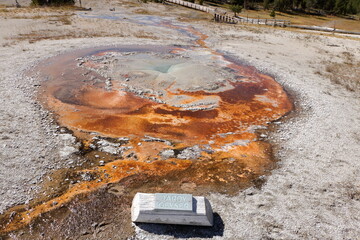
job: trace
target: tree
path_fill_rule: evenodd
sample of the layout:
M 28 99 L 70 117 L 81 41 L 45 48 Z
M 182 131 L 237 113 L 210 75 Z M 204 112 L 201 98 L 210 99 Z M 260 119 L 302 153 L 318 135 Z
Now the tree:
M 349 13 L 354 14 L 359 14 L 360 12 L 360 0 L 350 0 L 348 8 Z
M 269 15 L 271 16 L 269 17 L 275 18 L 276 14 L 274 8 Z
M 234 12 L 234 16 L 236 17 L 238 12 L 239 14 L 241 12 L 243 7 L 239 5 L 231 5 L 230 8 L 231 11 Z
M 244 0 L 231 0 L 230 3 L 232 5 L 238 5 L 242 6 L 244 4 Z
M 263 4 L 265 5 L 263 5 L 265 10 L 268 10 L 269 8 L 270 0 L 264 0 Z
M 325 9 L 328 10 L 329 10 L 333 11 L 335 8 L 336 1 L 334 0 L 330 0 L 329 2 L 328 0 L 325 6 Z
M 32 0 L 31 3 L 33 5 L 37 6 L 41 6 L 46 4 L 46 1 L 44 0 Z
M 244 0 L 244 7 L 245 9 L 249 9 L 249 0 Z
M 348 7 L 349 1 L 350 0 L 336 0 L 335 7 L 335 11 L 337 14 L 341 14 L 343 15 L 347 14 Z
M 75 4 L 75 0 L 32 0 L 32 5 L 39 6 L 47 5 L 47 6 L 51 5 L 55 6 L 68 5 L 73 5 Z
M 306 8 L 309 9 L 314 8 L 316 6 L 317 2 L 317 0 L 306 0 Z
M 15 6 L 18 8 L 22 7 L 21 6 L 18 2 L 18 0 L 15 0 Z
M 293 6 L 293 1 L 291 0 L 275 0 L 274 7 L 277 11 L 285 11 L 291 9 Z

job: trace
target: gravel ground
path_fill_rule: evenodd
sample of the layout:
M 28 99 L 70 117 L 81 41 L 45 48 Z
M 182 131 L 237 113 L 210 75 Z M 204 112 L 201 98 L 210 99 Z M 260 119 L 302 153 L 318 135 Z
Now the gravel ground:
M 208 196 L 215 210 L 219 215 L 216 219 L 217 226 L 212 229 L 198 229 L 194 232 L 167 226 L 147 226 L 137 225 L 135 239 L 172 239 L 177 237 L 227 239 L 357 239 L 360 234 L 360 219 L 358 215 L 360 208 L 360 136 L 360 101 L 359 92 L 350 92 L 340 85 L 332 83 L 325 73 L 325 66 L 330 62 L 343 62 L 344 52 L 352 53 L 356 62 L 360 60 L 360 40 L 286 31 L 277 29 L 235 25 L 204 23 L 191 23 L 209 36 L 208 43 L 211 47 L 230 54 L 265 72 L 272 74 L 294 97 L 297 112 L 281 123 L 269 137 L 269 141 L 275 145 L 275 155 L 279 159 L 278 168 L 265 178 L 265 182 L 261 188 L 249 188 L 232 197 L 213 193 Z M 130 27 L 131 35 L 90 38 L 71 38 L 60 40 L 43 40 L 33 43 L 26 41 L 12 41 L 18 34 L 41 29 L 57 29 L 42 19 L 30 20 L 2 18 L 0 22 L 1 29 L 12 24 L 16 24 L 21 27 L 0 33 L 0 80 L 1 84 L 0 97 L 0 213 L 11 206 L 23 203 L 31 199 L 43 176 L 51 169 L 63 167 L 74 159 L 73 155 L 60 154 L 65 148 L 74 145 L 61 136 L 49 113 L 43 110 L 36 100 L 36 93 L 40 82 L 24 77 L 24 72 L 34 66 L 38 61 L 62 52 L 85 47 L 126 43 L 139 44 L 185 44 L 187 39 L 166 30 L 156 29 L 157 39 L 146 38 L 147 33 L 153 31 L 150 27 L 132 25 L 120 23 L 109 27 L 122 29 L 124 34 Z M 76 26 L 59 26 L 70 31 L 79 31 L 91 28 L 92 33 L 103 32 L 104 26 L 111 23 L 107 21 L 97 25 L 95 20 L 90 23 L 75 18 Z M 34 20 L 42 25 L 38 28 L 34 26 L 28 29 Z M 112 4 L 99 7 L 99 11 L 104 11 Z M 145 30 L 145 37 L 135 37 L 140 32 L 144 35 Z
M 269 141 L 275 145 L 275 154 L 278 160 L 278 168 L 265 178 L 265 182 L 261 189 L 255 188 L 246 189 L 237 196 L 230 197 L 213 193 L 209 197 L 214 209 L 221 217 L 224 227 L 223 233 L 217 228 L 197 234 L 183 233 L 182 237 L 200 238 L 210 236 L 218 239 L 357 239 L 360 234 L 360 220 L 357 214 L 360 210 L 360 177 L 359 173 L 360 161 L 360 139 L 358 135 L 360 131 L 360 99 L 359 92 L 352 92 L 339 85 L 331 83 L 330 79 L 319 73 L 324 72 L 325 65 L 331 61 L 342 62 L 344 52 L 353 53 L 357 62 L 360 56 L 358 40 L 350 40 L 270 29 L 255 29 L 245 26 L 245 30 L 238 27 L 218 25 L 207 33 L 210 37 L 209 42 L 212 47 L 226 52 L 241 59 L 263 71 L 275 76 L 295 100 L 296 113 L 285 119 L 269 137 Z M 155 234 L 137 227 L 137 239 L 171 239 L 179 235 L 177 229 L 165 226 L 156 226 Z
M 94 39 L 54 40 L 47 40 L 29 45 L 25 43 L 9 47 L 3 47 L 0 56 L 1 86 L 7 86 L 0 89 L 1 96 L 0 117 L 0 144 L 1 148 L 0 155 L 0 213 L 12 206 L 22 204 L 32 199 L 35 190 L 39 190 L 38 184 L 42 182 L 41 178 L 51 169 L 64 167 L 75 161 L 77 157 L 66 154 L 68 148 L 76 146 L 72 141 L 68 141 L 59 130 L 51 114 L 42 108 L 36 99 L 36 95 L 41 84 L 38 80 L 27 77 L 24 73 L 33 67 L 40 60 L 69 50 L 69 44 L 74 49 L 86 47 L 117 44 L 124 42 L 156 44 L 154 40 L 144 40 L 133 38 L 122 38 L 120 43 L 118 38 L 92 38 Z M 163 40 L 158 44 L 171 44 L 172 41 Z
M 319 70 L 323 72 L 324 62 L 341 60 L 343 52 L 352 52 L 359 60 L 359 42 L 318 36 L 312 36 L 297 34 L 289 34 L 279 30 L 275 40 L 266 36 L 258 45 L 257 51 L 247 52 L 247 58 L 242 54 L 237 54 L 240 58 L 244 58 L 259 68 L 278 76 L 277 80 L 287 89 L 296 94 L 296 106 L 300 116 L 286 121 L 272 137 L 271 141 L 277 143 L 279 151 L 275 153 L 279 160 L 279 168 L 274 171 L 260 190 L 248 189 L 234 198 L 228 198 L 214 194 L 210 197 L 215 207 L 219 204 L 227 206 L 226 208 L 219 207 L 219 213 L 225 220 L 225 236 L 229 238 L 236 237 L 250 239 L 270 238 L 277 239 L 356 239 L 360 234 L 359 228 L 360 224 L 357 213 L 360 209 L 359 161 L 360 157 L 359 139 L 360 125 L 360 103 L 359 92 L 350 92 L 338 85 L 332 84 L 329 79 L 315 72 Z M 267 50 L 270 54 L 269 61 L 264 61 L 261 57 L 266 45 L 279 44 Z M 220 44 L 233 52 L 235 47 L 229 49 L 225 42 Z M 246 49 L 239 44 L 236 48 Z M 234 211 L 237 216 L 232 218 Z
M 25 78 L 18 73 L 25 69 L 19 58 L 18 61 L 12 61 L 14 68 L 10 68 L 7 64 L 12 55 L 1 54 L 1 61 L 0 66 L 2 87 L 0 91 L 1 96 L 0 101 L 1 122 L 0 126 L 1 142 L 1 148 L 0 157 L 1 161 L 0 174 L 1 189 L 0 190 L 0 212 L 12 205 L 25 202 L 31 199 L 31 191 L 36 189 L 42 175 L 46 169 L 51 169 L 57 161 L 53 147 L 56 143 L 57 139 L 53 137 L 54 131 L 54 127 L 47 118 L 48 113 L 42 110 L 40 106 L 34 100 L 31 96 L 35 90 L 34 83 L 31 79 Z

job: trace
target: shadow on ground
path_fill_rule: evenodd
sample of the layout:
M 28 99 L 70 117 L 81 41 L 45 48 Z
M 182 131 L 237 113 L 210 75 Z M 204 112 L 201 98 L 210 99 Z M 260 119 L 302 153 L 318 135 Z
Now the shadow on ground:
M 140 223 L 136 223 L 136 226 L 143 230 L 153 234 L 164 235 L 172 236 L 176 238 L 211 238 L 215 236 L 223 236 L 224 228 L 224 224 L 222 219 L 218 213 L 214 213 L 214 224 L 212 227 L 194 226 L 174 225 L 158 224 Z

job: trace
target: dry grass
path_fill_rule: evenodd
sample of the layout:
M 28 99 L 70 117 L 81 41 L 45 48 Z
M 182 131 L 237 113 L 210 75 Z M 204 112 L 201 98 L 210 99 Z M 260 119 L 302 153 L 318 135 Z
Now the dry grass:
M 63 24 L 64 25 L 71 25 L 72 21 L 71 23 L 71 15 L 62 15 L 55 17 L 55 19 L 48 20 L 50 21 L 59 22 Z
M 53 9 L 55 8 L 4 8 L 0 8 L 0 16 L 4 18 L 11 19 L 21 19 L 48 20 L 52 22 L 59 22 L 63 24 L 64 25 L 71 25 L 71 21 L 70 17 L 74 15 L 73 11 L 62 10 L 59 8 Z
M 7 13 L 11 12 L 9 9 L 5 8 L 0 8 L 0 13 Z
M 309 36 L 311 36 L 317 39 L 321 36 L 330 36 L 334 38 L 347 39 L 356 41 L 360 41 L 360 37 L 357 36 L 359 35 L 347 35 L 330 32 L 312 31 L 302 29 L 298 28 L 282 28 L 280 27 L 278 28 L 287 31 L 298 33 L 305 33 L 307 34 L 303 37 L 306 38 L 312 38 Z M 233 26 L 241 26 L 241 28 L 247 28 L 247 30 L 257 33 L 261 33 L 262 31 L 263 30 L 268 29 L 272 29 L 275 27 L 268 25 L 261 25 L 253 24 L 241 23 L 237 23 L 239 24 Z M 257 29 L 259 30 L 254 30 Z
M 95 31 L 91 30 L 64 30 L 60 31 L 50 30 L 41 30 L 37 31 L 33 31 L 29 33 L 21 34 L 8 40 L 13 40 L 12 44 L 15 44 L 20 41 L 28 41 L 29 43 L 33 43 L 44 40 L 57 40 L 66 39 L 83 38 L 106 37 L 125 37 L 128 36 L 122 33 L 100 32 Z M 155 35 L 141 30 L 136 32 L 132 33 L 132 35 L 138 38 L 151 39 L 156 40 L 160 38 Z M 11 46 L 11 43 L 7 43 L 7 46 Z
M 291 24 L 298 25 L 306 25 L 313 26 L 313 25 L 333 28 L 335 25 L 335 28 L 340 29 L 351 31 L 360 31 L 360 20 L 354 20 L 342 18 L 334 16 L 316 16 L 304 14 L 291 14 L 276 12 L 276 19 L 288 20 L 291 21 Z M 253 10 L 245 10 L 238 15 L 245 17 L 253 18 L 270 19 L 270 11 L 264 10 L 255 11 Z
M 71 25 L 71 16 L 74 14 L 63 14 L 61 15 L 17 15 L 7 18 L 18 19 L 31 19 L 38 20 L 42 19 L 47 20 L 51 22 L 59 22 L 63 24 L 64 25 Z
M 356 62 L 355 63 L 353 54 L 348 52 L 343 52 L 344 62 L 342 63 L 331 63 L 326 66 L 326 73 L 325 75 L 330 78 L 330 79 L 333 83 L 338 84 L 344 87 L 350 91 L 353 91 L 360 92 L 360 62 Z
M 134 36 L 138 38 L 151 39 L 156 40 L 160 39 L 159 37 L 154 34 L 146 32 L 142 30 L 139 31 L 135 33 L 134 32 Z
M 213 16 L 210 14 L 204 12 L 192 10 L 187 12 L 176 14 L 179 16 L 178 19 L 179 20 L 184 22 L 188 22 L 205 21 L 209 21 L 213 19 Z
M 151 15 L 151 11 L 150 13 L 147 9 L 141 8 L 137 9 L 133 12 L 137 14 Z
M 49 30 L 42 30 L 38 31 L 33 31 L 29 33 L 24 34 L 20 34 L 16 37 L 11 39 L 11 40 L 18 41 L 27 41 L 30 43 L 34 43 L 43 40 L 54 40 L 67 39 L 78 38 L 99 37 L 108 37 L 119 36 L 119 34 L 110 34 L 103 32 L 98 32 L 98 33 L 91 31 L 61 31 L 61 32 Z
M 56 26 L 65 25 L 72 25 L 72 17 L 76 14 L 72 11 L 67 10 L 70 9 L 75 9 L 71 7 L 55 8 L 33 8 L 29 7 L 27 8 L 10 8 L 0 9 L 0 17 L 7 19 L 22 19 L 41 20 L 34 22 L 34 26 L 43 22 L 47 22 L 51 24 L 56 24 Z
M 40 14 L 53 13 L 58 13 L 69 12 L 80 11 L 84 9 L 79 7 L 73 6 L 52 7 L 22 7 L 20 8 L 8 7 L 0 4 L 0 12 L 10 12 L 15 14 L 24 13 L 36 13 Z
M 117 6 L 118 5 L 122 7 L 131 7 L 129 8 L 136 7 L 140 7 L 144 5 L 145 4 L 140 1 L 140 0 L 138 1 L 120 0 L 117 2 Z

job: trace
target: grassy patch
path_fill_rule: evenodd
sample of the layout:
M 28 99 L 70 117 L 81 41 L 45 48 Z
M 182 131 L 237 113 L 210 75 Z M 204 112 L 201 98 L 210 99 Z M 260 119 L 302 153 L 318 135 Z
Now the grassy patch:
M 144 5 L 144 3 L 143 3 L 139 0 L 140 1 L 135 1 L 121 0 L 123 1 L 118 1 L 117 4 L 118 6 L 125 7 L 140 7 Z
M 28 41 L 29 43 L 33 43 L 44 40 L 59 40 L 66 39 L 83 38 L 106 37 L 122 37 L 129 36 L 122 33 L 118 33 L 104 32 L 106 31 L 99 32 L 91 30 L 64 30 L 60 31 L 50 30 L 40 30 L 38 31 L 33 31 L 29 33 L 19 34 L 19 35 L 7 40 L 12 40 L 12 43 L 7 43 L 8 46 L 15 44 L 20 41 Z M 149 33 L 141 30 L 137 32 L 132 33 L 132 37 L 133 36 L 137 38 L 151 39 L 155 40 L 160 39 L 155 34 Z
M 137 38 L 151 39 L 156 40 L 160 39 L 159 37 L 151 33 L 146 32 L 142 30 L 141 30 L 133 35 Z
M 11 12 L 9 9 L 5 8 L 0 8 L 0 13 L 6 13 Z
M 19 34 L 16 38 L 12 38 L 12 40 L 20 41 L 24 41 L 26 40 L 30 43 L 34 43 L 38 41 L 45 40 L 56 40 L 67 39 L 77 38 L 98 37 L 104 37 L 115 36 L 119 36 L 119 34 L 110 34 L 103 32 L 99 32 L 99 33 L 91 31 L 62 31 L 61 33 L 57 31 L 47 30 L 43 30 L 39 31 L 33 31 L 29 33 L 23 34 Z
M 71 17 L 75 14 L 73 11 L 69 11 L 52 8 L 23 8 L 1 9 L 0 7 L 0 16 L 10 19 L 24 19 L 43 20 L 47 20 L 51 22 L 59 22 L 63 24 L 64 25 L 71 25 Z
M 64 25 L 71 25 L 71 15 L 62 15 L 55 17 L 56 18 L 49 20 L 51 21 L 60 22 Z
M 332 16 L 316 16 L 305 14 L 292 14 L 276 12 L 276 19 L 288 20 L 291 21 L 291 24 L 296 25 L 320 26 L 341 29 L 351 31 L 360 31 L 360 20 L 349 19 Z M 271 19 L 270 14 L 271 10 L 243 10 L 238 16 L 253 18 L 267 19 Z
M 189 22 L 204 21 L 210 21 L 213 17 L 212 15 L 204 12 L 191 10 L 191 11 L 185 13 L 181 13 L 177 14 L 179 16 L 178 19 L 184 22 Z
M 325 75 L 330 78 L 330 79 L 333 83 L 338 84 L 346 88 L 347 90 L 352 91 L 360 92 L 360 62 L 356 62 L 355 63 L 353 54 L 348 52 L 343 52 L 344 62 L 342 63 L 331 63 L 326 66 L 326 73 Z
M 151 11 L 150 13 L 147 9 L 141 8 L 137 9 L 133 12 L 137 14 L 151 15 Z

